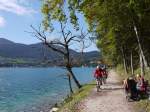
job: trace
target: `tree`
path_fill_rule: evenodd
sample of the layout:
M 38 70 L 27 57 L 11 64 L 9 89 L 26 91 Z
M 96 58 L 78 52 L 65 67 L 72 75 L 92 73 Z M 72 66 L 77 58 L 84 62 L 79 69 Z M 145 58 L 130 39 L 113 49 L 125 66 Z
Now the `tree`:
M 124 64 L 126 67 L 126 61 L 128 62 L 129 58 L 132 62 L 133 61 L 129 56 L 129 52 L 134 51 L 138 52 L 134 54 L 139 54 L 140 63 L 145 65 L 140 67 L 148 67 L 148 57 L 145 56 L 149 53 L 146 53 L 146 52 L 150 46 L 145 47 L 145 44 L 150 41 L 147 40 L 150 34 L 144 35 L 143 36 L 144 32 L 148 32 L 148 26 L 144 23 L 149 23 L 148 21 L 150 20 L 149 17 L 150 12 L 149 11 L 150 1 L 148 0 L 138 0 L 140 1 L 132 0 L 126 1 L 120 0 L 122 1 L 114 0 L 112 1 L 108 0 L 102 1 L 104 0 L 96 0 L 93 2 L 86 0 L 81 2 L 82 6 L 81 4 L 82 8 L 81 9 L 84 13 L 86 17 L 88 22 L 90 23 L 92 30 L 94 30 L 101 35 L 100 36 L 98 40 L 99 40 L 101 45 L 101 48 L 107 51 L 110 51 L 106 48 L 113 45 L 115 48 L 114 52 L 115 52 L 112 56 L 112 57 L 121 56 L 120 50 L 118 48 L 122 47 L 126 50 L 121 50 L 123 55 Z M 116 41 L 112 44 L 110 44 L 110 37 L 114 38 Z M 114 35 L 108 35 L 113 29 Z M 103 48 L 103 44 L 108 42 L 108 44 L 104 47 Z M 119 39 L 118 35 L 118 32 L 121 37 Z M 138 46 L 138 50 L 136 47 L 133 46 Z M 144 39 L 144 36 L 148 37 Z M 131 34 L 127 36 L 126 35 L 126 34 Z M 107 54 L 110 56 L 112 54 Z M 143 68 L 140 69 L 143 70 Z M 145 72 L 141 73 L 144 74 L 144 73 Z M 116 61 L 119 62 L 121 61 Z
M 67 8 L 67 12 L 69 12 L 70 19 L 72 23 L 76 26 L 78 26 L 78 17 L 77 12 L 81 12 L 84 16 L 89 26 L 90 31 L 95 33 L 96 35 L 98 47 L 100 48 L 104 58 L 105 58 L 116 65 L 121 63 L 122 65 L 124 62 L 124 67 L 127 72 L 131 69 L 132 73 L 134 68 L 139 67 L 136 65 L 140 65 L 142 74 L 144 74 L 144 67 L 148 68 L 148 67 L 150 60 L 150 38 L 150 7 L 150 0 L 97 0 L 91 1 L 93 0 L 59 0 L 55 1 L 51 0 L 49 0 L 44 3 L 43 8 L 44 14 L 46 18 L 44 19 L 45 23 L 48 18 L 53 18 L 49 20 L 65 20 L 67 14 L 65 10 L 63 10 Z M 55 10 L 59 10 L 60 11 L 55 11 Z M 52 23 L 52 21 L 49 22 Z
M 83 32 L 79 32 L 81 31 L 79 29 L 77 33 L 76 31 L 76 35 L 73 34 L 71 30 L 67 29 L 66 24 L 67 23 L 64 23 L 60 22 L 60 30 L 61 36 L 60 38 L 56 38 L 51 40 L 50 39 L 46 33 L 46 31 L 41 28 L 38 29 L 38 30 L 32 26 L 31 26 L 34 32 L 31 33 L 35 34 L 33 35 L 43 42 L 43 44 L 44 44 L 52 50 L 59 53 L 59 54 L 63 56 L 65 64 L 65 66 L 67 70 L 69 75 L 67 75 L 69 80 L 70 80 L 70 75 L 79 89 L 80 88 L 82 87 L 81 85 L 75 76 L 72 70 L 73 65 L 72 62 L 73 57 L 71 56 L 70 51 L 71 53 L 70 49 L 69 49 L 72 44 L 79 45 L 77 44 L 84 41 L 84 38 L 87 38 L 87 35 L 83 34 Z

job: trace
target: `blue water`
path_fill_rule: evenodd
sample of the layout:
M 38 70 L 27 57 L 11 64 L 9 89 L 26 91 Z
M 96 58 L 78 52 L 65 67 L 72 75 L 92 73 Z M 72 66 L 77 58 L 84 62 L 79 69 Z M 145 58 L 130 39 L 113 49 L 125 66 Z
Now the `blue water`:
M 51 106 L 57 102 L 62 101 L 62 100 L 69 92 L 68 82 L 65 78 L 66 70 L 61 68 L 53 67 L 55 68 L 0 68 L 0 112 L 40 112 L 41 110 L 44 112 L 48 112 L 48 111 Z M 74 68 L 73 70 L 76 75 L 78 80 L 83 84 L 90 82 L 93 78 L 92 76 L 93 70 L 93 68 Z

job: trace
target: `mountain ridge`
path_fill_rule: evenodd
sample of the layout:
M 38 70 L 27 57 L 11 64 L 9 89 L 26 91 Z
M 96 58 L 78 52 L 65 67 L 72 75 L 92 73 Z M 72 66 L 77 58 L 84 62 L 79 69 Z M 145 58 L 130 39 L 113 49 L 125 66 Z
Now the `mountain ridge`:
M 2 63 L 2 60 L 9 59 L 19 59 L 27 61 L 28 60 L 32 62 L 34 61 L 43 62 L 41 61 L 46 60 L 52 63 L 53 63 L 53 60 L 55 63 L 57 59 L 58 61 L 63 60 L 63 57 L 58 53 L 45 46 L 41 43 L 37 43 L 28 45 L 26 44 L 16 43 L 7 39 L 3 38 L 0 38 L 0 56 L 1 58 L 0 63 Z M 84 52 L 84 56 L 85 60 L 91 60 L 91 58 L 95 58 L 96 56 L 96 58 L 100 57 L 100 53 L 96 51 L 93 51 L 89 52 Z M 79 57 L 81 53 L 77 52 L 74 50 L 70 49 L 71 53 L 71 56 L 75 57 L 78 61 L 77 57 Z

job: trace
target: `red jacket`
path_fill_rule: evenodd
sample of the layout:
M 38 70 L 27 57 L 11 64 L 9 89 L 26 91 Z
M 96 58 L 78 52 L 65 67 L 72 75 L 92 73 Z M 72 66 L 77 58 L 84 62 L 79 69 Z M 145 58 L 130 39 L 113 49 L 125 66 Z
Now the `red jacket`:
M 94 75 L 95 78 L 100 77 L 102 77 L 103 73 L 103 70 L 101 69 L 96 69 Z

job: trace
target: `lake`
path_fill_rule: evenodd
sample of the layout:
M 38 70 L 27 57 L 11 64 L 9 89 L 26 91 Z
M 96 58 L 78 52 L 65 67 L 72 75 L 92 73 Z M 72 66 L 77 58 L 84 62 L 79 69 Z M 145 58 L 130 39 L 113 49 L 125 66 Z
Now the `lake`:
M 66 74 L 66 70 L 62 68 L 55 67 L 52 67 L 48 68 L 0 68 L 0 112 L 40 112 L 40 111 L 44 112 L 48 112 L 48 111 L 52 105 L 53 105 L 57 102 L 61 102 L 69 92 L 69 89 L 68 82 L 65 75 Z M 81 83 L 81 84 L 85 84 L 88 83 L 93 80 L 93 75 L 94 68 L 86 67 L 82 67 L 78 68 L 73 68 L 73 70 L 77 78 Z M 73 85 L 74 87 L 75 89 L 75 85 Z

